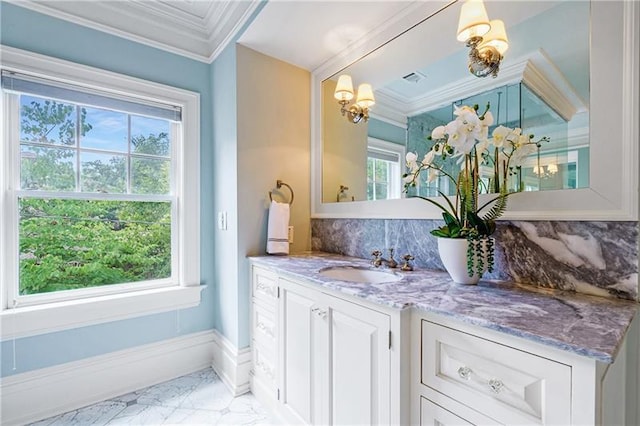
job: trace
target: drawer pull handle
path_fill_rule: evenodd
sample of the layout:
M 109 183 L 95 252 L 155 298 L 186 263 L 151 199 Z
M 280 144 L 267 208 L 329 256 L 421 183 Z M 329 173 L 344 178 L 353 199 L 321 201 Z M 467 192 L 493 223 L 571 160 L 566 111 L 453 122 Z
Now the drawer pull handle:
M 465 380 L 470 380 L 470 376 L 472 372 L 472 371 L 469 367 L 463 366 L 465 367 L 461 367 L 458 369 L 458 373 L 461 378 Z
M 271 380 L 274 378 L 272 370 L 264 363 L 260 361 L 256 361 L 256 366 L 260 368 L 267 377 Z
M 327 317 L 327 311 L 325 310 L 321 310 L 321 309 L 316 307 L 311 309 L 311 312 L 324 319 Z
M 274 296 L 274 291 L 272 287 L 268 285 L 262 283 L 258 283 L 256 287 L 257 290 L 262 291 L 267 294 L 271 296 Z
M 257 327 L 258 329 L 272 338 L 275 337 L 274 334 L 273 329 L 270 327 L 268 327 L 263 323 L 259 321 L 258 320 Z
M 490 390 L 495 393 L 499 393 L 504 389 L 504 385 L 502 381 L 498 379 L 490 379 L 488 383 Z

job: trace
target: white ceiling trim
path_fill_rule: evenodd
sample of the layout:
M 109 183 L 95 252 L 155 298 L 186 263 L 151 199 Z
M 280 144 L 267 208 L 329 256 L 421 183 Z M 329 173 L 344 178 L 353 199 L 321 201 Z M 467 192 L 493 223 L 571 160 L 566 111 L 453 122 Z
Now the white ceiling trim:
M 414 98 L 407 98 L 390 89 L 380 88 L 375 91 L 376 101 L 376 110 L 379 106 L 378 114 L 384 115 L 393 120 L 398 120 L 398 115 L 413 116 L 451 104 L 451 99 L 461 99 L 475 93 L 480 93 L 502 86 L 522 81 L 564 119 L 568 121 L 577 113 L 586 111 L 588 109 L 585 103 L 544 52 L 536 51 L 529 55 L 517 59 L 501 70 L 497 78 L 491 78 L 479 79 L 471 75 Z
M 246 23 L 260 4 L 260 0 L 242 1 L 231 0 L 210 2 L 206 10 L 196 3 L 190 4 L 185 2 L 185 8 L 181 8 L 167 2 L 153 2 L 136 0 L 111 2 L 105 1 L 81 1 L 67 2 L 24 0 L 5 0 L 18 6 L 136 42 L 206 63 L 211 63 Z
M 219 55 L 234 38 L 249 20 L 260 4 L 262 0 L 252 0 L 249 2 L 236 2 L 239 3 L 243 3 L 248 4 L 248 6 L 240 17 L 234 21 L 230 20 L 228 22 L 235 22 L 235 24 L 217 44 L 207 60 L 210 64 Z M 237 13 L 237 8 L 233 11 Z

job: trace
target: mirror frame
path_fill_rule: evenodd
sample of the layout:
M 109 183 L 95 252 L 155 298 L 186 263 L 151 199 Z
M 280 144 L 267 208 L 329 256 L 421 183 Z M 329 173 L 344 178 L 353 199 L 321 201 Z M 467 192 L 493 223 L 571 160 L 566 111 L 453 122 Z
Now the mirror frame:
M 514 194 L 509 199 L 509 205 L 501 220 L 573 220 L 638 221 L 638 210 L 640 111 L 640 3 L 625 1 L 608 2 L 591 0 L 591 17 L 597 17 L 597 25 L 590 25 L 590 126 L 589 130 L 590 150 L 589 188 L 570 190 L 552 190 Z M 322 97 L 321 86 L 323 81 L 339 72 L 368 53 L 373 51 L 417 25 L 431 18 L 452 1 L 419 2 L 399 18 L 381 28 L 367 40 L 312 72 L 311 88 L 311 218 L 441 219 L 441 211 L 423 200 L 410 198 L 374 201 L 360 201 L 340 203 L 322 203 Z M 428 17 L 419 20 L 415 16 Z

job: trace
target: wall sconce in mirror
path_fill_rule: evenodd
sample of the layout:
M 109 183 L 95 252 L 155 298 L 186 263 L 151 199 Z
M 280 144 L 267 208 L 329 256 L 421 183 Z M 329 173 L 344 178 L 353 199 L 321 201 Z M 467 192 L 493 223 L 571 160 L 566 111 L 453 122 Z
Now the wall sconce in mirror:
M 482 0 L 467 0 L 462 6 L 458 26 L 457 41 L 466 42 L 466 46 L 470 48 L 468 64 L 469 70 L 475 77 L 485 77 L 489 75 L 495 78 L 498 74 L 500 64 L 508 47 L 508 41 L 503 21 L 495 19 L 490 21 Z
M 544 178 L 548 178 L 558 173 L 558 167 L 555 163 L 551 163 L 546 166 L 546 167 L 543 165 L 538 166 L 538 165 L 534 166 L 533 171 L 534 174 L 538 177 L 544 179 Z
M 353 86 L 351 76 L 345 74 L 340 76 L 335 90 L 334 95 L 341 107 L 342 115 L 347 117 L 348 121 L 357 124 L 363 120 L 366 122 L 369 117 L 369 108 L 375 104 L 375 100 L 371 85 L 367 83 L 360 84 L 357 93 L 356 102 L 347 108 L 347 106 L 354 96 Z

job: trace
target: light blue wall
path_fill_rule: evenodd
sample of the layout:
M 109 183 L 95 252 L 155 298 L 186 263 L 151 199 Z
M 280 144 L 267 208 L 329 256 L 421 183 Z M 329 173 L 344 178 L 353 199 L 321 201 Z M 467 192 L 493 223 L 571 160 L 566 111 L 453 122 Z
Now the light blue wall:
M 371 137 L 399 144 L 405 145 L 407 132 L 405 129 L 371 117 L 368 122 L 368 136 Z
M 214 197 L 214 212 L 226 212 L 228 219 L 228 230 L 216 232 L 214 242 L 216 255 L 212 262 L 215 266 L 214 287 L 216 301 L 216 309 L 214 313 L 214 327 L 233 344 L 239 348 L 249 346 L 249 326 L 250 288 L 246 279 L 242 279 L 248 272 L 244 254 L 240 253 L 239 245 L 238 202 L 238 191 L 242 190 L 238 185 L 238 173 L 250 173 L 256 175 L 257 171 L 242 170 L 238 157 L 237 55 L 236 41 L 260 12 L 267 2 L 262 2 L 254 12 L 252 16 L 229 44 L 211 64 L 212 98 L 213 112 L 212 116 L 214 149 L 214 180 L 216 191 Z
M 1 357 L 0 374 L 6 376 L 158 341 L 214 328 L 214 314 L 217 305 L 213 285 L 214 232 L 213 197 L 214 192 L 213 171 L 211 65 L 192 60 L 61 20 L 50 17 L 3 2 L 0 6 L 0 42 L 6 45 L 181 88 L 201 93 L 201 229 L 202 283 L 210 286 L 202 292 L 202 303 L 197 307 L 178 312 L 170 312 L 19 339 L 14 342 L 10 340 L 1 343 L 0 352 Z M 15 343 L 16 369 L 13 369 L 13 353 Z
M 214 292 L 219 308 L 214 312 L 215 328 L 231 342 L 238 345 L 238 268 L 237 191 L 237 115 L 236 92 L 237 69 L 235 43 L 230 43 L 212 64 L 213 110 L 212 120 L 213 124 L 214 154 L 214 180 L 217 190 L 214 196 L 214 211 L 228 212 L 228 230 L 216 232 L 215 245 L 216 256 L 213 261 L 215 271 Z

